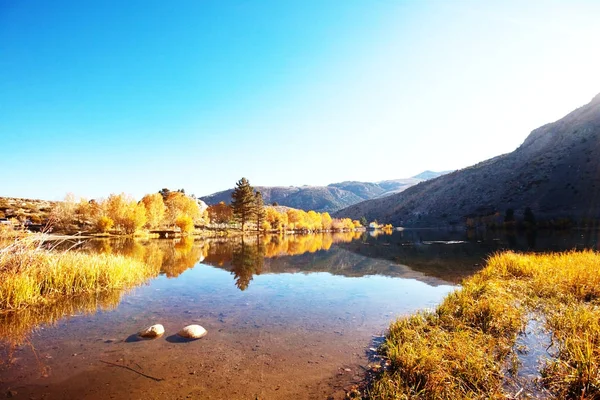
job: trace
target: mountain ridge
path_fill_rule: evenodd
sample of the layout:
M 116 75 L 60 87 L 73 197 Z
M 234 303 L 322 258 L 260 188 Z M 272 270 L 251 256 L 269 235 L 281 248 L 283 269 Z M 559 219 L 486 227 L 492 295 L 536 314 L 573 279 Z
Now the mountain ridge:
M 530 208 L 538 219 L 547 220 L 567 219 L 575 223 L 600 219 L 600 93 L 589 103 L 576 109 L 557 121 L 546 124 L 532 131 L 518 148 L 512 152 L 494 157 L 471 166 L 418 184 L 400 193 L 381 199 L 372 199 L 350 206 L 335 213 L 339 217 L 375 219 L 398 226 L 415 227 L 429 227 L 453 225 L 464 226 L 468 219 L 479 219 L 494 216 L 501 219 L 507 209 L 513 209 L 518 217 L 522 217 L 526 208 Z
M 285 206 L 301 209 L 322 212 L 334 212 L 343 208 L 369 199 L 387 196 L 405 189 L 424 180 L 420 178 L 411 177 L 402 179 L 374 182 L 348 181 L 330 184 L 326 186 L 254 186 L 255 190 L 260 191 L 266 204 L 275 203 Z M 216 204 L 220 202 L 230 203 L 233 189 L 229 189 L 199 198 L 209 205 Z M 432 176 L 446 172 L 423 171 L 420 175 Z

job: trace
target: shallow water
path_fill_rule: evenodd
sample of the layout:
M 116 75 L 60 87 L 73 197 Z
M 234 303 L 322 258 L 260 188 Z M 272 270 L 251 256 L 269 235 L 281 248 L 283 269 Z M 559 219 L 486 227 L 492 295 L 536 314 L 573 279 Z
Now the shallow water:
M 369 348 L 376 344 L 393 318 L 421 309 L 433 307 L 462 279 L 480 268 L 486 256 L 495 251 L 517 245 L 528 246 L 531 241 L 520 237 L 508 240 L 494 235 L 470 236 L 460 232 L 406 231 L 378 237 L 356 234 L 253 238 L 231 241 L 156 240 L 143 242 L 123 241 L 102 241 L 85 243 L 84 250 L 121 253 L 161 265 L 162 274 L 150 282 L 129 292 L 77 298 L 47 308 L 0 319 L 0 357 L 0 396 L 9 391 L 20 398 L 42 398 L 47 399 L 162 398 L 262 399 L 343 398 L 345 390 L 361 380 L 368 365 Z M 580 240 L 589 248 L 598 237 L 582 238 L 572 235 L 536 238 L 537 247 L 548 241 L 553 249 L 577 247 Z M 199 323 L 209 331 L 207 336 L 195 342 L 181 342 L 174 334 L 184 325 Z M 156 322 L 165 325 L 166 335 L 154 340 L 138 340 L 136 332 Z

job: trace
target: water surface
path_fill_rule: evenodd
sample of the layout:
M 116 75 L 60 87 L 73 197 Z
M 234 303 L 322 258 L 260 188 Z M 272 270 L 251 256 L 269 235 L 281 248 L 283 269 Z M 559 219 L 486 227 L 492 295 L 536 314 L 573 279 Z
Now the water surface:
M 73 398 L 99 399 L 108 398 L 165 398 L 262 399 L 343 398 L 344 391 L 363 378 L 374 345 L 394 318 L 422 309 L 433 307 L 464 278 L 480 268 L 489 254 L 507 248 L 522 250 L 555 250 L 597 246 L 597 234 L 573 232 L 562 235 L 537 234 L 533 243 L 531 237 L 442 231 L 406 231 L 378 237 L 367 234 L 317 235 L 253 238 L 213 241 L 174 240 L 130 241 L 97 241 L 83 244 L 84 251 L 115 252 L 160 264 L 162 273 L 146 285 L 125 293 L 116 292 L 90 297 L 79 297 L 47 307 L 0 318 L 1 355 L 0 368 L 0 392 L 14 391 L 19 397 L 52 399 Z M 202 324 L 209 332 L 205 338 L 194 342 L 181 342 L 174 334 L 184 326 L 193 323 Z M 161 338 L 149 341 L 138 339 L 134 333 L 154 323 L 164 324 L 167 333 Z

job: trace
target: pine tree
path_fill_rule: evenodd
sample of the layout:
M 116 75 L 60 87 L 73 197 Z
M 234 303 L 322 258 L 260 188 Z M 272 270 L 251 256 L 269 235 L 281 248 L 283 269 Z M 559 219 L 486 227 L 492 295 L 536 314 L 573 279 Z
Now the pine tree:
M 235 219 L 241 223 L 242 227 L 242 231 L 244 231 L 245 223 L 249 221 L 254 216 L 256 211 L 254 191 L 249 182 L 246 178 L 243 178 L 236 183 L 236 187 L 233 192 L 231 206 L 232 206 Z
M 266 214 L 264 206 L 264 201 L 261 193 L 257 191 L 255 194 L 255 213 L 256 217 L 257 229 L 258 230 L 260 231 L 262 224 L 265 219 L 265 214 Z

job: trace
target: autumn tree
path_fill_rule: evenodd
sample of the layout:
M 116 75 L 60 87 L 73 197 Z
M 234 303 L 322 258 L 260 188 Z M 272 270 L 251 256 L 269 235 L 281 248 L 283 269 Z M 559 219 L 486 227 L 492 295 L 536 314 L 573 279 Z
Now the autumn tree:
M 288 209 L 286 215 L 287 213 L 288 221 L 289 225 L 292 230 L 301 229 L 302 229 L 303 225 L 303 210 L 293 209 Z
M 264 227 L 263 226 L 263 222 L 265 222 L 265 212 L 264 203 L 262 195 L 258 190 L 255 194 L 255 212 L 256 218 L 257 230 L 259 230 Z
M 332 225 L 332 219 L 329 213 L 327 212 L 325 212 L 321 214 L 321 223 L 322 229 L 326 230 L 330 230 Z
M 279 230 L 283 230 L 288 223 L 287 213 L 280 213 L 273 207 L 267 207 L 266 212 L 265 221 L 270 225 L 270 229 Z
M 113 221 L 116 229 L 123 231 L 127 234 L 133 234 L 146 223 L 146 210 L 142 202 L 138 203 L 132 198 L 123 194 L 111 194 L 103 204 L 103 208 L 107 216 Z
M 165 204 L 167 208 L 165 218 L 166 222 L 171 225 L 174 225 L 178 217 L 182 215 L 187 215 L 194 221 L 198 220 L 201 216 L 200 209 L 196 200 L 184 194 L 182 190 L 181 191 L 169 192 L 166 199 Z
M 236 187 L 232 194 L 232 203 L 231 203 L 235 219 L 241 223 L 242 231 L 244 231 L 245 223 L 249 221 L 254 216 L 256 211 L 254 191 L 249 182 L 246 178 L 243 178 L 236 183 Z
M 96 201 L 92 200 L 88 201 L 86 198 L 81 198 L 75 207 L 75 217 L 77 221 L 80 226 L 85 225 L 94 225 L 98 219 L 100 215 L 100 209 Z
M 207 210 L 209 219 L 212 223 L 221 224 L 229 223 L 233 218 L 233 211 L 231 207 L 224 202 L 217 203 L 219 204 L 209 206 Z
M 307 222 L 307 226 L 309 230 L 322 230 L 322 216 L 318 213 L 312 210 L 311 210 L 306 213 Z
M 179 227 L 182 233 L 187 234 L 189 234 L 194 228 L 194 224 L 192 219 L 190 216 L 182 214 L 177 217 L 175 221 L 175 225 Z
M 52 222 L 57 228 L 62 229 L 70 227 L 72 225 L 76 215 L 76 211 L 77 205 L 74 194 L 68 193 L 63 201 L 55 203 L 52 209 L 50 214 L 50 218 Z
M 119 222 L 122 228 L 126 234 L 132 234 L 134 233 L 145 225 L 147 221 L 146 214 L 146 210 L 143 204 L 138 202 L 130 203 L 128 211 L 124 218 Z
M 152 193 L 144 196 L 141 201 L 145 208 L 147 220 L 146 225 L 150 228 L 154 228 L 158 227 L 163 220 L 165 215 L 166 209 L 163 199 L 162 195 L 159 193 Z
M 106 233 L 110 231 L 114 225 L 114 221 L 109 217 L 105 215 L 99 217 L 95 224 L 95 227 L 97 231 L 104 233 Z

